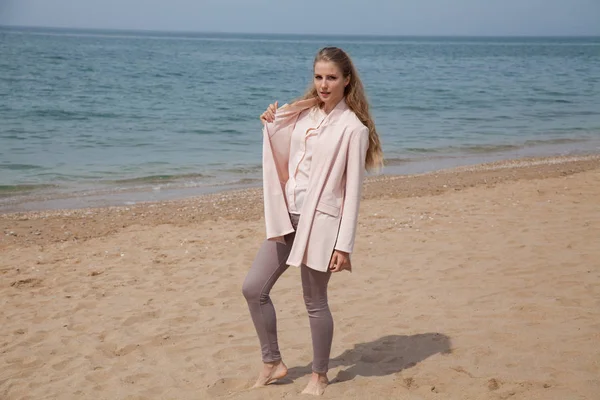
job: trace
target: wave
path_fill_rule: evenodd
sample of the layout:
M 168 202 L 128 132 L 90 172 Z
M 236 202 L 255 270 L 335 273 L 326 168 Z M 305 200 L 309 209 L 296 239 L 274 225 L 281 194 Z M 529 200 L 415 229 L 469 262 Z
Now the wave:
M 243 166 L 224 169 L 223 171 L 228 173 L 239 174 L 247 174 L 260 173 L 262 170 L 262 165 L 250 165 L 246 166 Z
M 426 154 L 456 153 L 458 152 L 463 153 L 489 153 L 505 151 L 516 150 L 524 146 L 509 144 L 477 144 L 475 145 L 451 146 L 428 148 L 407 148 L 406 150 L 411 153 Z
M 394 157 L 392 158 L 385 158 L 383 163 L 387 166 L 394 166 L 406 164 L 415 161 L 415 159 L 407 158 Z
M 212 135 L 216 133 L 223 134 L 227 134 L 238 135 L 243 134 L 243 132 L 236 129 L 226 128 L 224 129 L 216 129 L 214 130 L 202 129 L 180 130 L 176 132 L 179 133 L 189 133 L 199 135 Z M 242 119 L 245 120 L 247 119 Z
M 52 55 L 44 57 L 47 60 L 54 60 L 59 61 L 68 60 L 68 58 L 63 56 L 57 55 Z
M 531 140 L 527 140 L 525 143 L 526 146 L 531 146 L 549 144 L 562 144 L 579 143 L 588 141 L 588 138 L 557 138 L 553 139 L 545 139 Z
M 213 177 L 209 175 L 197 173 L 188 173 L 190 174 L 170 175 L 153 175 L 138 177 L 121 179 L 108 181 L 104 181 L 105 183 L 120 184 L 130 185 L 141 184 L 157 184 L 170 183 L 179 181 L 184 180 L 196 180 Z
M 400 109 L 410 111 L 439 111 L 439 108 L 435 107 L 420 106 L 412 105 L 404 105 L 397 108 Z
M 180 133 L 191 133 L 201 135 L 210 135 L 214 133 L 214 131 L 213 130 L 199 129 L 194 129 L 192 130 L 181 130 L 177 132 Z
M 240 131 L 239 130 L 227 128 L 228 129 L 223 129 L 219 131 L 220 133 L 229 134 L 240 134 L 244 133 Z
M 159 72 L 153 74 L 153 77 L 160 78 L 176 77 L 180 77 L 184 76 L 184 74 L 180 72 Z
M 57 187 L 56 185 L 48 184 L 23 184 L 19 185 L 0 185 L 0 198 L 11 197 L 17 195 L 27 194 L 36 191 Z
M 546 145 L 555 145 L 581 143 L 589 140 L 586 138 L 554 138 L 550 139 L 535 139 L 527 140 L 521 143 L 478 144 L 454 145 L 441 147 L 419 148 L 406 148 L 405 151 L 418 154 L 433 154 L 456 153 L 483 154 L 500 152 L 513 151 L 525 148 Z M 410 159 L 400 159 L 404 162 L 412 160 Z
M 408 148 L 404 149 L 406 152 L 413 153 L 421 154 L 422 153 L 434 153 L 443 152 L 448 147 L 430 148 L 410 147 L 412 148 Z
M 213 186 L 253 186 L 263 181 L 261 180 L 263 179 L 255 178 L 242 178 L 242 179 L 231 181 L 226 181 L 213 184 Z
M 37 165 L 27 164 L 17 164 L 1 163 L 0 166 L 0 170 L 2 169 L 16 171 L 32 170 L 36 170 L 43 169 L 43 167 Z
M 572 104 L 573 102 L 568 100 L 562 99 L 537 98 L 524 98 L 523 101 L 533 104 L 541 104 L 539 103 L 548 104 Z
M 55 109 L 43 109 L 41 110 L 34 110 L 27 113 L 26 116 L 27 117 L 49 118 L 57 120 L 87 120 L 91 118 L 104 118 L 108 119 L 117 118 L 121 116 L 118 114 L 108 112 L 104 113 L 100 112 L 88 112 L 90 111 L 79 112 Z

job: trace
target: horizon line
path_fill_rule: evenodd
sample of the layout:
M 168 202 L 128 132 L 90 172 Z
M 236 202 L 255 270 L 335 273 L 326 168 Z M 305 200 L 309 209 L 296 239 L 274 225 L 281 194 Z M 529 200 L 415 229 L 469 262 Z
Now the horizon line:
M 117 28 L 79 27 L 55 26 L 27 25 L 20 25 L 0 23 L 0 28 L 8 28 L 41 29 L 94 31 L 109 32 L 153 33 L 174 34 L 208 34 L 231 35 L 257 35 L 274 36 L 278 35 L 297 36 L 350 37 L 377 37 L 381 38 L 416 37 L 427 37 L 478 38 L 485 37 L 490 38 L 600 38 L 600 34 L 494 34 L 390 34 L 363 33 L 359 34 L 339 33 L 298 33 L 264 32 L 237 32 L 215 31 L 175 30 L 153 29 Z

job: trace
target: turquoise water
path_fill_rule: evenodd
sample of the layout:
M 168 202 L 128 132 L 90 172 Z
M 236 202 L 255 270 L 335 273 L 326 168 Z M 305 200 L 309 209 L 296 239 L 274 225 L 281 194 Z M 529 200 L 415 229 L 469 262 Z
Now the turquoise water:
M 478 161 L 519 156 L 594 152 L 600 150 L 600 38 L 507 38 L 335 37 L 272 35 L 191 34 L 13 28 L 0 28 L 0 207 L 37 198 L 92 198 L 119 203 L 165 198 L 235 186 L 252 186 L 260 183 L 261 126 L 257 116 L 275 99 L 283 103 L 301 94 L 311 78 L 311 61 L 317 49 L 325 45 L 337 45 L 351 53 L 365 83 L 388 162 L 385 173 L 409 173 Z

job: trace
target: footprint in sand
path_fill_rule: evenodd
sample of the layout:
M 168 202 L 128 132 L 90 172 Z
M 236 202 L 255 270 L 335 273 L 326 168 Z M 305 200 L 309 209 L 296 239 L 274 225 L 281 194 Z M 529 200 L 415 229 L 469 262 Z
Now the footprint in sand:
M 27 370 L 33 368 L 41 367 L 45 363 L 40 359 L 33 356 L 28 356 L 26 357 L 20 357 L 8 358 L 4 361 L 9 364 L 16 364 L 19 370 Z
M 97 304 L 97 302 L 87 301 L 82 301 L 80 302 L 79 302 L 73 311 L 74 312 L 76 312 L 80 310 L 90 310 L 96 308 Z
M 212 354 L 213 358 L 220 361 L 227 360 L 233 360 L 243 355 L 255 353 L 258 351 L 256 346 L 244 345 L 239 346 L 228 346 L 217 351 Z
M 180 316 L 171 318 L 167 320 L 167 322 L 169 326 L 176 325 L 190 325 L 196 323 L 199 319 L 198 317 L 187 315 L 183 315 L 185 316 Z
M 114 377 L 114 372 L 105 369 L 102 367 L 96 366 L 93 371 L 85 375 L 85 379 L 94 383 L 99 384 L 105 383 Z
M 130 384 L 135 384 L 145 380 L 147 381 L 151 380 L 154 376 L 152 374 L 146 373 L 137 373 L 139 374 L 134 374 L 124 377 L 122 381 Z
M 41 279 L 35 278 L 28 278 L 26 279 L 18 280 L 11 283 L 11 286 L 17 288 L 32 288 L 41 287 L 43 282 Z
M 98 346 L 97 345 L 97 349 L 104 355 L 109 358 L 112 358 L 124 356 L 138 349 L 140 345 L 136 344 L 130 344 L 120 348 L 114 343 L 104 343 Z
M 115 351 L 115 355 L 121 357 L 119 356 L 124 356 L 138 349 L 140 345 L 136 344 L 129 344 Z
M 403 379 L 403 382 L 407 389 L 415 389 L 419 387 L 415 381 L 413 377 L 408 377 Z
M 229 395 L 237 392 L 242 391 L 251 387 L 252 383 L 251 381 L 237 378 L 223 378 L 208 386 L 206 393 L 212 398 L 219 396 Z
M 30 346 L 30 345 L 44 342 L 49 336 L 49 333 L 46 331 L 40 331 L 32 333 L 27 337 L 27 339 L 22 342 L 22 345 Z
M 154 310 L 156 311 L 151 311 L 147 312 L 127 318 L 123 323 L 123 326 L 130 326 L 141 322 L 145 322 L 160 317 L 161 313 L 159 310 Z
M 62 371 L 76 358 L 72 357 L 71 358 L 65 359 L 56 363 L 52 364 L 52 368 L 57 371 Z
M 490 391 L 494 391 L 499 389 L 502 383 L 498 380 L 494 378 L 490 379 L 489 379 L 487 383 L 488 388 Z
M 201 306 L 205 307 L 206 306 L 213 306 L 214 304 L 214 303 L 211 299 L 207 298 L 199 298 L 196 302 Z

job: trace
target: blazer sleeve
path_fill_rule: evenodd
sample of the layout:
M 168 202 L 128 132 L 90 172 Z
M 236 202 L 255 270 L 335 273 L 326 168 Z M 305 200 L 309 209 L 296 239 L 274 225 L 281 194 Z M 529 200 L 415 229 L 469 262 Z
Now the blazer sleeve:
M 368 128 L 363 127 L 351 133 L 347 155 L 345 196 L 343 202 L 342 215 L 335 249 L 344 252 L 349 253 L 353 252 L 355 234 L 357 225 L 359 207 L 361 198 L 363 178 L 364 180 L 366 155 L 369 145 L 369 133 Z

